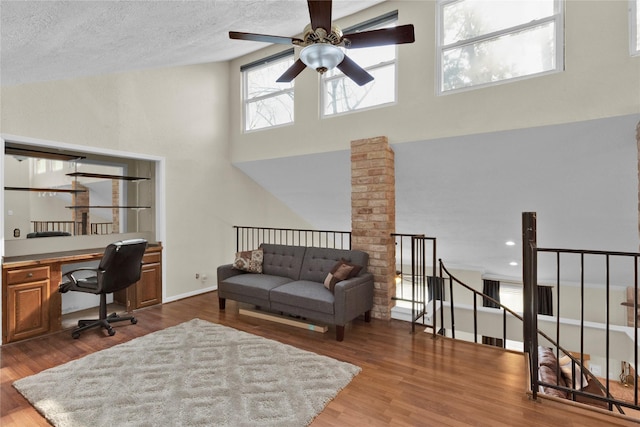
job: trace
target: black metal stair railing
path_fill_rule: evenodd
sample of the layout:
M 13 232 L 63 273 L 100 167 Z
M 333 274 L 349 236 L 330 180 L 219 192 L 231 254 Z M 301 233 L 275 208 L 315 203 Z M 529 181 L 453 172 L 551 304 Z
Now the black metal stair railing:
M 638 262 L 640 253 L 584 250 L 537 248 L 537 221 L 535 212 L 522 212 L 524 308 L 523 329 L 525 352 L 529 354 L 531 385 L 531 391 L 535 400 L 539 385 L 558 389 L 568 392 L 575 401 L 578 395 L 605 402 L 611 411 L 614 407 L 624 414 L 623 407 L 639 410 L 637 374 L 634 379 L 634 398 L 632 403 L 615 398 L 611 395 L 609 373 L 611 325 L 610 316 L 611 284 L 611 273 L 610 262 L 613 257 L 621 257 L 633 260 L 634 306 L 636 313 L 638 308 Z M 551 253 L 555 259 L 556 281 L 556 312 L 553 318 L 555 322 L 555 339 L 543 334 L 545 339 L 556 346 L 556 358 L 560 350 L 571 358 L 573 364 L 578 364 L 589 377 L 595 379 L 604 396 L 599 396 L 594 394 L 542 382 L 538 378 L 538 332 L 538 310 L 537 298 L 538 294 L 538 255 Z M 605 297 L 603 303 L 605 313 L 604 334 L 606 372 L 604 386 L 594 374 L 584 365 L 585 343 L 585 258 L 586 254 L 604 258 Z M 579 272 L 580 296 L 579 335 L 580 341 L 579 360 L 557 344 L 561 339 L 561 306 L 560 301 L 561 289 L 561 260 L 569 255 L 578 255 L 580 260 Z M 637 316 L 634 322 L 634 367 L 638 362 L 638 323 Z M 598 266 L 598 262 L 593 261 L 592 268 Z
M 499 301 L 481 292 L 466 284 L 454 276 L 446 267 L 441 259 L 439 259 L 440 277 L 445 279 L 449 284 L 449 295 L 451 335 L 455 339 L 456 328 L 455 325 L 454 285 L 455 283 L 473 294 L 472 300 L 473 302 L 473 329 L 474 343 L 478 343 L 478 312 L 478 298 L 480 301 L 487 300 L 498 306 L 502 313 L 502 347 L 505 347 L 507 340 L 507 314 L 523 322 L 523 317 L 503 304 Z M 443 324 L 442 329 L 445 329 Z
M 395 240 L 396 258 L 396 289 L 391 300 L 402 302 L 407 302 L 411 304 L 411 314 L 412 334 L 417 324 L 433 328 L 435 334 L 433 319 L 428 320 L 429 287 L 433 288 L 429 283 L 429 278 L 436 275 L 436 247 L 437 239 L 433 237 L 427 237 L 423 234 L 410 234 L 392 233 L 391 237 Z M 436 301 L 433 297 L 432 313 L 436 313 Z M 405 282 L 411 283 L 410 290 L 406 289 Z
M 507 340 L 507 314 L 523 323 L 524 317 L 495 299 L 477 290 L 458 279 L 445 267 L 444 263 L 440 258 L 440 274 L 449 284 L 449 305 L 451 338 L 456 339 L 455 307 L 454 298 L 454 284 L 472 293 L 473 297 L 473 329 L 474 343 L 478 343 L 478 319 L 478 301 L 488 300 L 494 303 L 502 313 L 502 347 L 505 347 Z M 608 388 L 600 382 L 599 378 L 584 365 L 584 361 L 575 357 L 570 352 L 542 330 L 536 329 L 538 335 L 546 340 L 556 348 L 556 360 L 561 352 L 571 358 L 572 368 L 577 365 L 588 379 L 590 383 L 592 380 L 605 395 L 600 396 L 557 384 L 545 383 L 537 379 L 537 368 L 531 372 L 532 382 L 536 384 L 535 389 L 532 389 L 532 394 L 536 396 L 538 386 L 548 387 L 560 390 L 567 393 L 576 401 L 577 396 L 582 396 L 608 403 L 610 411 L 614 405 L 620 413 L 624 414 L 621 405 L 629 404 L 616 400 L 610 393 Z M 535 357 L 537 365 L 537 344 L 535 350 Z M 518 330 L 524 330 L 521 323 Z M 533 349 L 530 354 L 534 353 Z

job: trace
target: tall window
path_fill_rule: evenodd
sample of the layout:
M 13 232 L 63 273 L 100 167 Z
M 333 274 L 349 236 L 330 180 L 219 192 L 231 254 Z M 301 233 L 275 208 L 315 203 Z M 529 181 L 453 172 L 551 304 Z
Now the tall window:
M 438 5 L 437 21 L 438 33 L 438 87 L 440 93 L 472 87 L 488 85 L 507 80 L 522 78 L 563 69 L 563 0 L 439 0 Z
M 323 90 L 322 104 L 324 117 L 396 102 L 396 54 L 397 50 L 395 45 L 356 49 L 346 49 L 346 55 L 373 76 L 374 80 L 363 86 L 358 85 L 336 68 L 325 73 L 322 78 Z M 388 14 L 356 26 L 344 29 L 344 34 L 395 26 L 399 14 L 395 11 Z
M 629 0 L 630 8 L 630 47 L 631 55 L 640 55 L 640 0 Z
M 242 66 L 244 115 L 244 131 L 250 131 L 287 124 L 294 122 L 294 83 L 277 83 L 276 81 L 294 62 L 293 48 L 276 55 Z

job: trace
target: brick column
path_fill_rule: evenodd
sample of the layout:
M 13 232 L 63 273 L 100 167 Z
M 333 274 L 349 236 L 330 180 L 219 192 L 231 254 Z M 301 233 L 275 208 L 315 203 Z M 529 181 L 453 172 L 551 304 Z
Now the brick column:
M 391 234 L 395 232 L 395 179 L 394 154 L 385 136 L 351 141 L 352 231 L 352 248 L 362 250 L 369 254 L 369 264 L 368 269 L 374 276 L 374 305 L 371 316 L 380 319 L 390 319 L 390 310 L 396 303 L 391 299 L 395 294 L 395 244 Z
M 119 186 L 120 184 L 118 180 L 114 179 L 112 181 L 112 206 L 120 206 Z M 120 213 L 120 209 L 116 208 L 112 208 L 112 233 L 119 233 L 120 231 L 119 225 L 120 219 L 119 217 Z
M 80 193 L 72 193 L 72 206 L 90 206 L 90 195 L 88 187 L 86 187 L 74 180 L 72 183 L 72 189 L 77 190 L 84 190 Z M 89 234 L 90 230 L 89 219 L 89 208 L 79 208 L 77 209 L 72 209 L 72 219 L 74 222 L 74 234 L 83 234 L 82 226 L 83 214 L 85 214 L 87 219 L 86 227 L 87 227 L 86 233 Z

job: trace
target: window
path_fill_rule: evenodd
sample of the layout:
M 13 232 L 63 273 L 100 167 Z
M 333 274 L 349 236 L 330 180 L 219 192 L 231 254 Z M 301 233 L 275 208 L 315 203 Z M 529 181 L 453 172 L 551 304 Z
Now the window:
M 490 85 L 498 82 L 563 70 L 563 31 L 562 0 L 440 0 L 438 4 L 438 83 L 439 93 L 473 87 Z
M 34 159 L 35 168 L 35 174 L 42 174 L 46 173 L 47 169 L 47 159 L 43 159 L 37 158 L 39 159 Z
M 373 81 L 363 86 L 358 85 L 336 68 L 325 73 L 322 78 L 323 89 L 322 106 L 323 116 L 329 116 L 396 102 L 396 56 L 397 49 L 395 45 L 357 49 L 346 49 L 345 54 L 374 77 Z M 397 21 L 398 12 L 394 11 L 386 15 L 344 30 L 345 34 L 394 26 Z
M 632 56 L 640 55 L 640 0 L 629 0 L 630 7 L 629 11 L 630 13 L 630 50 Z
M 51 171 L 53 171 L 54 172 L 63 170 L 64 164 L 65 163 L 60 160 L 52 160 L 51 163 Z
M 500 285 L 500 301 L 503 305 L 507 307 L 513 311 L 519 313 L 523 313 L 523 286 L 521 285 L 512 284 L 501 282 Z
M 277 83 L 276 80 L 294 63 L 293 48 L 286 51 L 241 67 L 243 82 L 244 130 L 250 131 L 292 123 L 294 119 L 294 83 Z

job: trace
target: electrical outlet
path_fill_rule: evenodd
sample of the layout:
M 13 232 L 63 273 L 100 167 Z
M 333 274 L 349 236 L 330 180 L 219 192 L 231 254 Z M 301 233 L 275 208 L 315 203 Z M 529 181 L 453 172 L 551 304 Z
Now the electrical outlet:
M 200 274 L 198 273 L 196 273 L 195 276 L 196 279 L 199 279 L 200 278 Z
M 599 376 L 602 374 L 602 370 L 600 365 L 591 364 L 590 369 L 593 374 L 597 376 Z

